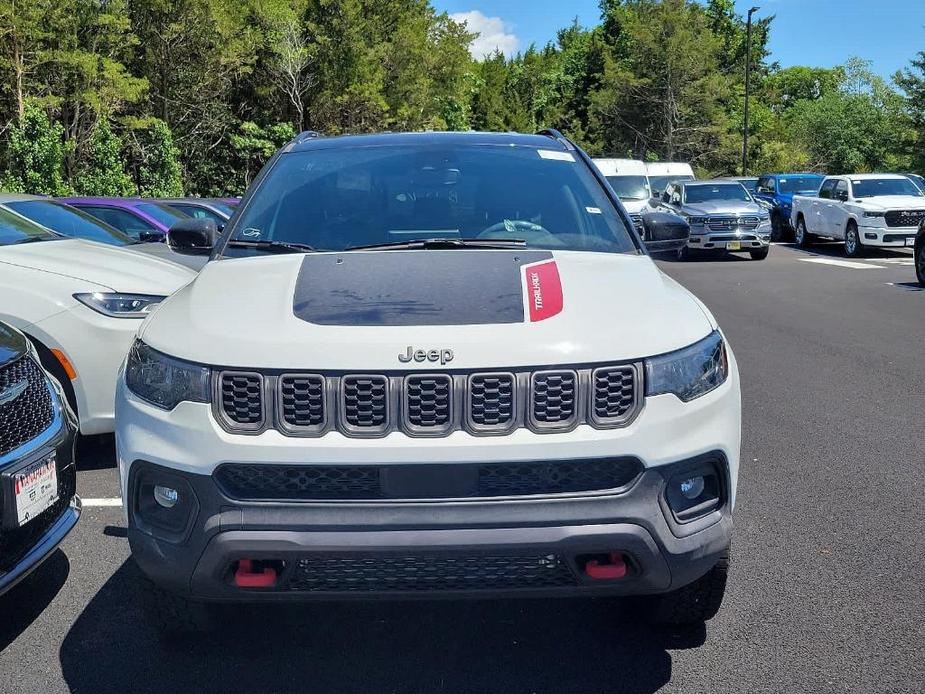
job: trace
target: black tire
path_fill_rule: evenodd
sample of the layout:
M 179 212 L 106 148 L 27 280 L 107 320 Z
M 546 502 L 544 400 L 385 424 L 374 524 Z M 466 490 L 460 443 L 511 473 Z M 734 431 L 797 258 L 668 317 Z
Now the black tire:
M 213 630 L 215 622 L 212 605 L 195 601 L 159 588 L 149 581 L 145 587 L 144 605 L 146 618 L 156 629 L 160 636 L 165 637 L 199 634 Z
M 770 247 L 766 247 L 758 249 L 749 251 L 752 260 L 758 261 L 766 259 L 769 255 Z
M 794 231 L 794 238 L 796 245 L 802 248 L 807 248 L 812 245 L 815 239 L 814 235 L 807 231 L 804 218 L 801 215 L 797 220 L 797 225 Z
M 848 257 L 856 258 L 864 255 L 864 248 L 861 240 L 859 231 L 856 223 L 853 220 L 848 222 L 845 233 L 845 252 Z
M 677 260 L 681 262 L 688 261 L 692 259 L 692 252 L 690 248 L 685 246 L 677 251 Z
M 917 278 L 919 285 L 925 287 L 925 233 L 920 231 L 916 239 L 914 250 L 914 260 Z
M 728 556 L 719 561 L 707 574 L 690 584 L 672 592 L 650 598 L 650 619 L 659 624 L 670 626 L 687 626 L 700 624 L 713 618 L 717 613 L 722 603 L 728 576 L 729 560 Z
M 771 214 L 772 233 L 771 238 L 774 242 L 782 241 L 784 236 L 785 226 L 779 212 L 774 211 Z

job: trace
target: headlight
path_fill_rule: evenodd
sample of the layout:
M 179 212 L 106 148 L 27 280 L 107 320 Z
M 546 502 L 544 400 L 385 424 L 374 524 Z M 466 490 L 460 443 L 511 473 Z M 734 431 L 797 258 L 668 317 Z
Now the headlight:
M 692 226 L 696 225 L 697 226 L 701 226 L 705 224 L 708 218 L 706 217 L 688 217 L 687 219 L 688 223 Z
M 728 360 L 723 339 L 718 331 L 714 331 L 706 338 L 686 348 L 646 360 L 646 396 L 672 393 L 686 402 L 706 394 L 721 385 L 728 377 Z
M 206 367 L 169 357 L 136 340 L 129 353 L 125 370 L 125 381 L 129 390 L 142 399 L 166 410 L 172 410 L 179 402 L 188 401 L 210 403 L 210 370 Z
M 110 317 L 121 318 L 145 318 L 154 307 L 167 297 L 155 295 L 93 292 L 73 294 L 74 298 L 97 312 Z
M 885 211 L 865 211 L 863 214 L 864 217 L 869 218 L 881 218 L 885 217 Z

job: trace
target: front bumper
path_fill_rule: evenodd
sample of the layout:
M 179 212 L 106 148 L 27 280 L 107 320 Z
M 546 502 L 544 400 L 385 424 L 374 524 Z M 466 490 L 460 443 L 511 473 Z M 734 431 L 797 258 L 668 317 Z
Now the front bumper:
M 76 495 L 76 466 L 74 453 L 76 418 L 67 406 L 59 385 L 53 384 L 56 391 L 56 412 L 52 425 L 34 440 L 0 458 L 0 473 L 42 458 L 52 452 L 56 454 L 59 491 L 59 501 L 20 528 L 0 527 L 0 594 L 6 592 L 27 576 L 49 557 L 76 524 L 81 512 L 80 500 Z M 11 503 L 7 490 L 2 490 L 3 504 Z
M 241 502 L 227 498 L 211 476 L 182 474 L 181 494 L 192 492 L 191 519 L 178 533 L 152 526 L 139 509 L 134 475 L 129 506 L 129 540 L 135 561 L 154 582 L 169 590 L 201 599 L 221 601 L 295 600 L 425 596 L 432 597 L 575 595 L 626 595 L 664 592 L 697 580 L 728 552 L 732 523 L 728 495 L 712 512 L 685 524 L 678 523 L 666 505 L 665 486 L 671 478 L 709 460 L 726 481 L 726 461 L 717 453 L 699 459 L 644 471 L 629 490 L 615 495 L 494 502 L 486 500 L 371 503 Z M 278 569 L 278 578 L 271 587 L 255 588 L 236 586 L 233 575 L 239 560 L 271 563 Z M 586 562 L 615 551 L 624 557 L 628 567 L 627 575 L 607 581 L 587 575 Z M 134 472 L 177 484 L 177 473 L 140 462 Z
M 97 313 L 84 305 L 78 305 L 29 326 L 25 330 L 48 348 L 61 350 L 73 365 L 78 376 L 71 381 L 76 398 L 80 432 L 86 435 L 108 433 L 114 431 L 114 414 L 113 405 L 118 373 L 142 320 L 113 318 Z
M 720 250 L 724 249 L 745 251 L 766 248 L 771 244 L 772 226 L 769 222 L 753 229 L 743 228 L 733 228 L 721 231 L 701 231 L 693 227 L 687 246 L 692 249 L 705 249 Z
M 892 248 L 914 247 L 915 238 L 918 231 L 918 227 L 887 227 L 859 226 L 859 232 L 862 244 L 866 246 Z

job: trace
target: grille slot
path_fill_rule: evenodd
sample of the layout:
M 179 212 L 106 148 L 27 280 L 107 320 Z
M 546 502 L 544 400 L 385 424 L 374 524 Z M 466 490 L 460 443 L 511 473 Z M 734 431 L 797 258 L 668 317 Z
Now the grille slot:
M 628 458 L 486 464 L 479 467 L 479 497 L 541 495 L 610 490 L 622 488 L 634 480 L 641 471 L 641 465 L 637 460 Z
M 614 424 L 623 421 L 632 411 L 636 403 L 636 371 L 632 366 L 600 368 L 592 372 L 591 379 L 592 391 L 591 418 L 594 423 L 600 425 Z
M 0 391 L 4 391 L 10 387 L 25 388 L 16 398 L 0 406 L 0 455 L 4 455 L 34 439 L 52 424 L 54 417 L 54 405 L 47 381 L 43 370 L 31 357 L 25 356 L 16 361 L 0 368 Z
M 533 374 L 531 384 L 530 418 L 536 428 L 547 428 L 566 429 L 577 422 L 578 378 L 574 371 L 541 371 Z
M 287 375 L 279 376 L 278 382 L 279 418 L 281 427 L 296 432 L 317 432 L 322 430 L 326 423 L 325 380 L 321 375 Z
M 445 432 L 452 426 L 452 380 L 449 375 L 415 375 L 406 377 L 404 387 L 404 410 L 405 422 L 410 429 L 422 433 L 428 432 L 438 434 Z
M 343 377 L 341 388 L 341 415 L 345 428 L 359 435 L 372 435 L 385 433 L 389 425 L 389 393 L 388 380 L 385 376 L 375 375 L 351 375 Z
M 494 430 L 503 432 L 510 429 L 515 421 L 515 376 L 509 373 L 487 374 L 474 374 L 469 378 L 468 391 L 468 417 L 473 428 L 486 431 Z
M 287 587 L 289 591 L 353 593 L 393 591 L 398 592 L 430 592 L 490 589 L 523 589 L 576 585 L 576 580 L 562 557 L 552 554 L 508 555 L 490 555 L 456 552 L 397 555 L 386 554 L 358 557 L 351 555 L 313 555 L 299 560 L 294 567 L 292 576 Z
M 263 376 L 258 373 L 225 371 L 220 374 L 220 388 L 221 410 L 224 416 L 237 427 L 247 430 L 256 430 L 263 426 L 265 419 L 263 384 Z
M 229 497 L 241 500 L 307 500 L 326 499 L 357 500 L 381 498 L 380 468 L 373 466 L 297 466 L 242 464 L 227 464 L 219 467 L 215 473 L 215 479 Z

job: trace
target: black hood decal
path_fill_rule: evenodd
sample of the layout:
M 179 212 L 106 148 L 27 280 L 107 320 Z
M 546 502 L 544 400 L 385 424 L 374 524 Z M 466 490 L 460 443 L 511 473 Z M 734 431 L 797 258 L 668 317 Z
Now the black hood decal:
M 524 321 L 524 299 L 521 267 L 525 265 L 551 260 L 553 254 L 547 251 L 513 250 L 486 251 L 462 249 L 450 250 L 355 252 L 340 254 L 306 255 L 301 266 L 294 293 L 293 312 L 297 318 L 319 325 L 369 326 L 455 325 L 519 323 Z

